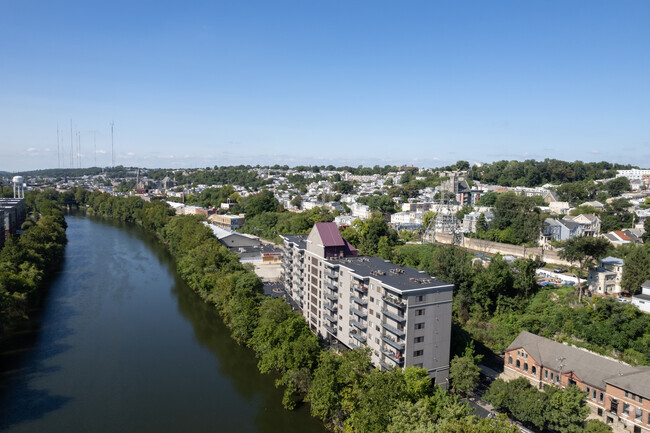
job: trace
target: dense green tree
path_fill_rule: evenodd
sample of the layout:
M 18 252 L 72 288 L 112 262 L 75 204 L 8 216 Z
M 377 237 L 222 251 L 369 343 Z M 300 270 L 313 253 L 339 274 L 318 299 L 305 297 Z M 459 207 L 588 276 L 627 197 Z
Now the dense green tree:
M 467 395 L 478 385 L 480 377 L 480 368 L 478 367 L 478 363 L 482 357 L 477 358 L 474 354 L 473 348 L 468 346 L 462 358 L 457 355 L 451 360 L 449 375 L 450 382 L 453 390 L 463 395 Z
M 548 427 L 553 430 L 563 433 L 582 433 L 584 420 L 589 415 L 590 410 L 585 404 L 586 392 L 580 390 L 577 386 L 573 385 L 563 390 L 554 392 L 551 397 L 545 413 L 546 415 Z
M 632 227 L 634 222 L 634 214 L 630 210 L 630 203 L 624 199 L 615 199 L 606 204 L 604 210 L 601 214 L 601 231 L 604 232 L 614 231 Z
M 564 248 L 559 252 L 559 257 L 570 262 L 577 262 L 580 273 L 575 275 L 578 279 L 582 273 L 584 275 L 589 268 L 595 266 L 595 262 L 606 255 L 608 250 L 611 248 L 611 244 L 604 238 L 596 237 L 583 236 L 572 238 L 565 242 Z M 582 284 L 577 284 L 580 303 L 582 299 Z
M 491 224 L 491 230 L 503 231 L 507 230 L 511 230 L 511 237 L 510 241 L 517 244 L 534 242 L 539 235 L 542 225 L 543 218 L 536 204 L 535 199 L 509 192 L 499 195 L 494 205 L 494 219 Z
M 621 282 L 621 286 L 627 291 L 632 294 L 640 292 L 641 284 L 650 278 L 650 255 L 647 249 L 641 246 L 638 246 L 633 248 L 632 252 L 625 257 L 625 265 L 623 268 L 623 274 Z
M 612 428 L 608 425 L 599 420 L 591 419 L 586 422 L 584 429 L 584 433 L 612 433 Z

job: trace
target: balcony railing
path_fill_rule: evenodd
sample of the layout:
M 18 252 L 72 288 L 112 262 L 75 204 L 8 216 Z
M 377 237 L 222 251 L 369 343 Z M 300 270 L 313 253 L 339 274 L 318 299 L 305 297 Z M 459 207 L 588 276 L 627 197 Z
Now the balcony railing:
M 366 299 L 362 299 L 354 296 L 351 296 L 350 300 L 355 303 L 362 306 L 366 306 L 368 305 L 368 301 Z
M 326 302 L 325 304 L 324 302 L 324 307 L 330 311 L 334 313 L 335 313 L 338 311 L 338 307 L 336 305 L 332 305 L 332 304 Z
M 326 313 L 324 313 L 323 316 L 325 319 L 332 323 L 337 323 L 337 318 L 330 315 Z
M 364 295 L 367 294 L 368 290 L 369 289 L 365 286 L 359 285 L 353 285 L 353 290 L 357 291 L 359 293 Z
M 383 354 L 392 361 L 396 363 L 399 367 L 400 366 L 404 363 L 404 358 L 398 353 L 391 350 L 385 349 L 381 349 L 381 353 Z
M 392 296 L 386 295 L 385 294 L 382 298 L 385 302 L 401 310 L 405 309 L 406 305 L 403 300 L 397 298 Z
M 351 319 L 350 322 L 351 325 L 362 331 L 366 331 L 367 330 L 367 326 L 360 322 L 353 319 Z
M 400 330 L 397 328 L 387 323 L 382 323 L 382 327 L 393 334 L 401 338 L 405 338 L 405 332 Z
M 323 293 L 326 298 L 334 302 L 338 300 L 338 297 L 334 294 L 332 294 L 325 292 Z
M 324 285 L 331 290 L 336 291 L 338 291 L 338 287 L 334 284 L 325 280 Z
M 382 310 L 382 313 L 387 317 L 399 323 L 404 323 L 406 322 L 406 318 L 397 314 L 391 312 L 387 310 Z
M 350 308 L 350 313 L 358 316 L 362 318 L 367 318 L 367 313 L 366 313 L 355 308 Z
M 381 338 L 384 342 L 388 344 L 394 348 L 400 351 L 404 351 L 405 345 L 403 342 L 400 342 L 387 336 L 382 336 Z
M 333 327 L 331 327 L 325 324 L 326 325 L 323 325 L 327 331 L 333 335 L 336 335 L 337 333 L 337 329 Z
M 355 339 L 361 343 L 365 343 L 367 338 L 358 333 L 352 333 L 351 331 L 350 336 L 351 337 Z

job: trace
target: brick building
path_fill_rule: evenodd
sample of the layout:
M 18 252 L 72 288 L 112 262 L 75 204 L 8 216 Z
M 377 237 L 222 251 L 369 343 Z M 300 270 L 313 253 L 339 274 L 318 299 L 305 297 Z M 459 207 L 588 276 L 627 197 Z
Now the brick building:
M 543 385 L 551 385 L 563 387 L 574 385 L 588 393 L 586 401 L 592 412 L 591 417 L 599 419 L 612 427 L 614 431 L 623 432 L 645 433 L 650 432 L 650 367 L 643 366 L 633 367 L 615 360 L 541 337 L 523 330 L 505 351 L 504 370 L 503 378 L 507 380 L 525 376 L 536 388 L 543 389 Z

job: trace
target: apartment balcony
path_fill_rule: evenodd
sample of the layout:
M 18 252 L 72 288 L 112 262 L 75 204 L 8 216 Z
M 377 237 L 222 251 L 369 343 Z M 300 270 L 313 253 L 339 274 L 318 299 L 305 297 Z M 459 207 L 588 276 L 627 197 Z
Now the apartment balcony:
M 359 317 L 364 319 L 367 318 L 367 313 L 364 312 L 355 308 L 350 308 L 350 314 L 353 314 Z
M 326 269 L 324 272 L 325 277 L 326 277 L 333 280 L 338 280 L 338 272 L 329 270 Z
M 358 329 L 362 331 L 366 331 L 367 330 L 367 326 L 360 322 L 353 319 L 351 319 L 350 322 L 351 325 Z
M 362 299 L 354 296 L 351 296 L 350 300 L 355 303 L 364 307 L 368 305 L 368 301 L 366 299 Z
M 406 322 L 406 318 L 397 314 L 390 312 L 387 310 L 382 310 L 382 312 L 385 316 L 398 323 L 404 323 Z
M 385 349 L 380 349 L 381 353 L 396 364 L 398 366 L 399 366 L 403 365 L 404 361 L 404 360 L 403 356 L 396 352 L 391 350 Z
M 325 279 L 324 284 L 325 286 L 331 290 L 336 291 L 338 291 L 338 287 L 334 284 L 326 280 Z
M 391 364 L 387 363 L 383 361 L 379 361 L 379 363 L 380 367 L 384 370 L 390 370 L 394 368 L 395 366 Z
M 337 318 L 330 315 L 326 313 L 324 313 L 323 316 L 325 319 L 334 324 L 337 323 Z
M 392 338 L 387 336 L 382 336 L 381 338 L 384 342 L 388 344 L 395 349 L 399 350 L 400 351 L 404 351 L 405 347 L 405 346 L 404 342 L 400 342 L 395 339 Z
M 327 292 L 322 293 L 324 294 L 325 298 L 326 298 L 331 301 L 335 302 L 338 300 L 338 296 L 334 295 L 336 294 L 331 294 Z
M 368 289 L 366 286 L 358 285 L 353 285 L 353 290 L 363 295 L 365 295 L 368 293 Z
M 328 310 L 334 313 L 335 313 L 338 311 L 338 307 L 336 305 L 332 305 L 332 304 L 326 302 L 325 304 L 324 302 L 324 307 Z
M 351 332 L 349 336 L 356 340 L 361 344 L 364 344 L 366 341 L 366 337 L 363 336 L 359 333 L 355 333 Z
M 325 324 L 324 327 L 330 334 L 335 335 L 337 334 L 337 329 L 334 327 L 329 326 Z
M 400 338 L 405 338 L 405 332 L 400 330 L 397 328 L 387 323 L 383 323 L 382 326 L 384 329 Z
M 382 298 L 385 302 L 403 311 L 406 307 L 406 305 L 403 300 L 397 298 L 393 296 L 388 295 L 384 295 Z

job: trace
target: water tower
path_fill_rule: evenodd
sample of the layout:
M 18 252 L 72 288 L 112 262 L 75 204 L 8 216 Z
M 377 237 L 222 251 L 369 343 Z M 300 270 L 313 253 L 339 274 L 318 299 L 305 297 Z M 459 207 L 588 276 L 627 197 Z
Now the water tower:
M 22 176 L 14 176 L 12 180 L 14 187 L 14 198 L 24 198 L 24 186 L 25 188 L 24 180 Z

